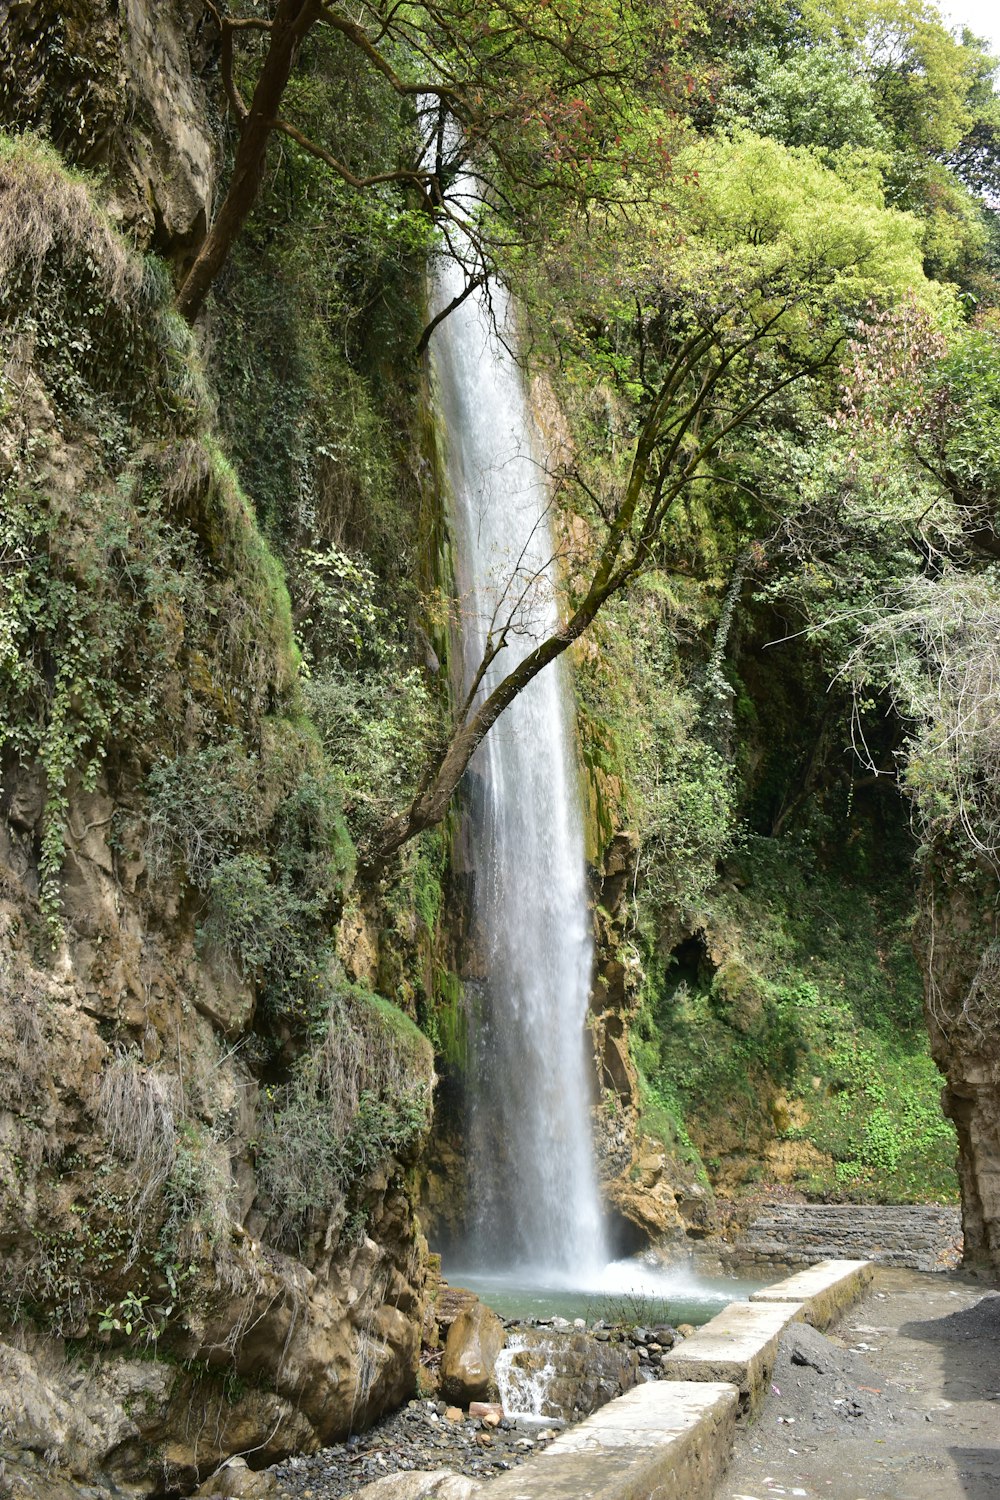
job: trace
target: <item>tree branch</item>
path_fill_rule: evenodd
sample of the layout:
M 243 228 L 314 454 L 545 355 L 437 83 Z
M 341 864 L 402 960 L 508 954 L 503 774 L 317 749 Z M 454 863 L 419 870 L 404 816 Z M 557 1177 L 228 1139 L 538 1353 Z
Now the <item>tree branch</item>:
M 425 351 L 434 332 L 447 317 L 466 301 L 471 294 L 486 283 L 487 273 L 482 271 L 470 279 L 463 290 L 458 294 L 432 318 L 423 331 L 414 350 L 415 357 L 419 359 Z

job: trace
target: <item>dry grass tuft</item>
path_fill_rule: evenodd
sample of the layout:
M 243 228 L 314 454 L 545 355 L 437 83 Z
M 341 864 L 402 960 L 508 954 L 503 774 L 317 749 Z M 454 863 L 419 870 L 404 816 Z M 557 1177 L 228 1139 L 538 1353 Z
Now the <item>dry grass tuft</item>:
M 411 1143 L 429 1124 L 433 1078 L 432 1055 L 426 1039 L 392 1006 L 345 984 L 334 995 L 324 1037 L 299 1067 L 291 1082 L 262 1114 L 257 1161 L 258 1179 L 280 1242 L 296 1243 L 306 1231 L 321 1233 L 328 1224 L 343 1227 L 351 1187 Z
M 144 280 L 142 259 L 129 250 L 104 213 L 96 208 L 85 181 L 67 171 L 52 150 L 31 136 L 0 139 L 0 278 L 11 280 L 29 273 L 29 285 L 37 287 L 47 257 L 57 252 L 66 266 L 84 257 L 106 299 L 119 305 L 140 300 Z
M 112 1152 L 132 1169 L 133 1254 L 138 1253 L 147 1209 L 158 1199 L 174 1168 L 177 1149 L 176 1122 L 182 1108 L 181 1089 L 177 1080 L 144 1065 L 135 1054 L 120 1049 L 112 1057 L 101 1078 L 98 1102 L 98 1122 Z

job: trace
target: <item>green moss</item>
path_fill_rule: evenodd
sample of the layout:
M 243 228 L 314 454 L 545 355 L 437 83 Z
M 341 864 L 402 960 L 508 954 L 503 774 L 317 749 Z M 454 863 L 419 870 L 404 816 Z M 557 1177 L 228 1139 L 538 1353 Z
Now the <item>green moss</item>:
M 707 1186 L 709 1179 L 700 1155 L 685 1126 L 682 1107 L 677 1098 L 650 1083 L 641 1068 L 637 1068 L 640 1106 L 638 1134 L 650 1136 L 659 1141 L 670 1155 L 694 1170 L 698 1180 Z
M 448 969 L 440 968 L 435 971 L 436 1002 L 434 1012 L 439 1052 L 449 1071 L 458 1076 L 462 1076 L 468 1068 L 468 1015 L 462 983 L 458 975 Z
M 430 1069 L 432 1054 L 428 1039 L 412 1019 L 391 1001 L 376 993 L 355 985 L 353 992 L 360 1006 L 367 1008 L 398 1044 L 411 1053 L 420 1066 Z
M 432 936 L 437 933 L 444 899 L 442 883 L 447 860 L 448 850 L 444 833 L 439 828 L 419 840 L 412 866 L 411 882 L 414 906 L 428 934 Z
M 819 865 L 809 845 L 756 838 L 739 856 L 740 886 L 715 899 L 710 919 L 715 945 L 728 948 L 728 957 L 715 969 L 703 951 L 665 968 L 653 964 L 637 1032 L 637 1060 L 656 1089 L 678 1100 L 694 1140 L 705 1150 L 757 1157 L 775 1133 L 810 1143 L 833 1161 L 828 1173 L 813 1172 L 800 1183 L 813 1193 L 869 1197 L 879 1201 L 932 1201 L 957 1197 L 954 1130 L 940 1112 L 941 1078 L 931 1060 L 922 1020 L 921 984 L 908 940 L 909 885 L 883 865 L 880 879 L 867 883 Z

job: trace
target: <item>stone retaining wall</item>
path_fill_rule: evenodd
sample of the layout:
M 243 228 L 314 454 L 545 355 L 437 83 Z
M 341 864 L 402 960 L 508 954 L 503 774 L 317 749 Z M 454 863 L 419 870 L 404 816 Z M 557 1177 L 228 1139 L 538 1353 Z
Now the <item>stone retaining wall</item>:
M 808 1264 L 827 1259 L 863 1259 L 886 1265 L 929 1271 L 952 1269 L 960 1262 L 962 1247 L 961 1213 L 957 1207 L 930 1205 L 897 1206 L 842 1204 L 781 1204 L 767 1205 L 733 1249 L 733 1262 L 747 1264 Z

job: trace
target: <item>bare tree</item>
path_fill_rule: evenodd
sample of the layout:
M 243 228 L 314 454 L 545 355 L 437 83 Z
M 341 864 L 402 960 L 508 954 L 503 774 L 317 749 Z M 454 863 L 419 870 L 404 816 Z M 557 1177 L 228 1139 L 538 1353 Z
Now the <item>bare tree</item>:
M 522 596 L 518 593 L 511 610 L 494 619 L 481 660 L 445 744 L 430 763 L 409 806 L 386 822 L 370 863 L 375 869 L 417 833 L 440 822 L 476 749 L 514 698 L 545 668 L 582 636 L 609 600 L 660 559 L 664 523 L 679 496 L 693 484 L 711 478 L 710 461 L 735 431 L 752 425 L 781 392 L 833 363 L 843 339 L 836 335 L 798 351 L 788 339 L 787 317 L 809 294 L 781 272 L 769 275 L 755 297 L 745 284 L 737 296 L 702 302 L 695 314 L 683 309 L 650 320 L 640 316 L 645 392 L 631 460 L 621 493 L 596 495 L 577 470 L 563 469 L 558 481 L 585 488 L 601 539 L 589 577 L 563 623 L 530 651 L 484 697 L 480 692 L 487 673 L 508 644 Z

